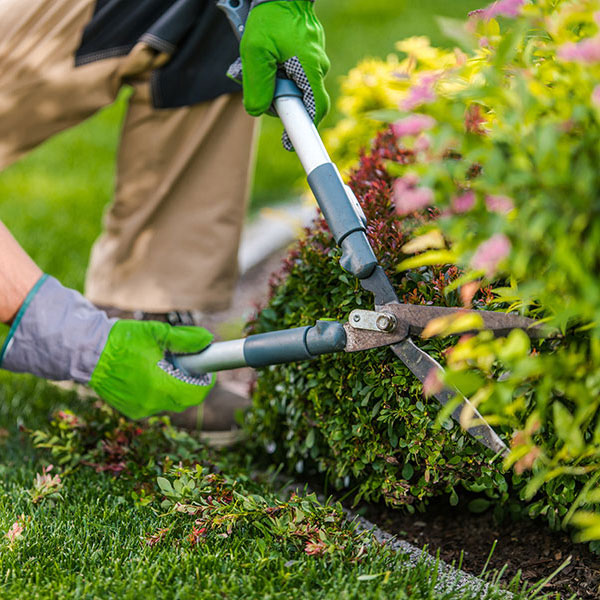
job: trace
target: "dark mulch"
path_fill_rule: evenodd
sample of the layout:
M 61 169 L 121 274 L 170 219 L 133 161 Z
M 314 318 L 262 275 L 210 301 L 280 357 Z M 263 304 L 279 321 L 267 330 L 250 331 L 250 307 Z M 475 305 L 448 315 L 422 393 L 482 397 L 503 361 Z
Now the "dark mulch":
M 542 590 L 546 593 L 560 592 L 563 599 L 575 594 L 583 600 L 596 600 L 600 598 L 600 556 L 591 553 L 584 544 L 573 544 L 568 534 L 551 532 L 540 522 L 527 521 L 495 523 L 491 512 L 476 515 L 459 508 L 454 509 L 446 504 L 432 504 L 425 514 L 410 515 L 378 505 L 368 505 L 359 512 L 386 531 L 419 547 L 427 545 L 430 553 L 435 554 L 438 550 L 443 561 L 458 563 L 463 552 L 462 567 L 466 572 L 476 575 L 481 574 L 495 539 L 497 544 L 489 563 L 488 572 L 498 571 L 507 564 L 505 574 L 501 581 L 508 583 L 520 569 L 524 580 L 536 582 L 548 576 L 571 555 L 571 563 L 563 570 Z

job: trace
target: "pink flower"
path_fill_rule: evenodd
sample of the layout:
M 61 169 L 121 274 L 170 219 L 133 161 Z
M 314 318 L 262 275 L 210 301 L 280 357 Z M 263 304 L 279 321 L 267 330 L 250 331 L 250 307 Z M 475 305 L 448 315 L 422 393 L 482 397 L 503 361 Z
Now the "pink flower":
M 520 14 L 520 10 L 525 0 L 498 0 L 482 9 L 478 9 L 470 12 L 468 17 L 473 17 L 480 18 L 487 21 L 497 16 L 502 16 L 511 18 L 516 17 Z
M 592 102 L 595 106 L 600 108 L 600 85 L 597 85 L 593 90 L 591 98 Z
M 479 279 L 465 283 L 460 289 L 460 295 L 461 301 L 464 307 L 468 307 L 471 306 L 473 298 L 479 289 L 480 285 Z
M 417 187 L 418 178 L 414 174 L 396 179 L 393 186 L 393 193 L 395 202 L 396 210 L 399 215 L 405 215 L 428 206 L 433 203 L 433 192 L 430 188 L 424 187 Z
M 419 182 L 419 177 L 414 173 L 410 173 L 396 180 L 395 185 L 399 188 L 411 188 L 416 186 Z
M 485 200 L 487 209 L 492 212 L 503 214 L 510 212 L 514 207 L 514 203 L 512 199 L 507 196 L 499 195 L 488 195 Z
M 413 148 L 414 152 L 418 153 L 419 152 L 425 152 L 430 149 L 431 145 L 431 140 L 428 135 L 423 133 L 417 137 L 414 143 Z
M 30 492 L 33 503 L 37 503 L 43 500 L 47 497 L 56 498 L 60 497 L 59 493 L 63 486 L 60 476 L 58 475 L 51 476 L 49 473 L 53 469 L 53 465 L 49 465 L 44 468 L 42 474 L 38 473 L 33 484 L 33 488 Z
M 60 410 L 55 415 L 56 420 L 67 428 L 78 428 L 83 426 L 84 424 L 75 414 L 70 411 L 66 411 Z
M 510 239 L 504 234 L 498 233 L 479 245 L 474 255 L 471 260 L 471 265 L 474 270 L 483 270 L 487 277 L 491 277 L 496 273 L 499 263 L 509 255 L 511 247 Z
M 21 516 L 14 522 L 9 531 L 5 534 L 5 538 L 7 538 L 10 546 L 12 547 L 18 538 L 19 539 L 22 535 L 26 525 L 31 519 L 31 517 L 27 517 L 22 513 Z
M 439 377 L 440 373 L 438 369 L 434 367 L 428 373 L 423 384 L 423 392 L 426 397 L 429 397 L 441 392 L 444 386 L 443 383 Z
M 170 530 L 168 526 L 167 528 L 158 529 L 155 534 L 150 534 L 146 535 L 142 543 L 144 543 L 148 546 L 154 546 L 160 543 L 166 536 Z
M 197 528 L 193 526 L 192 531 L 188 536 L 188 540 L 192 546 L 197 545 L 201 540 L 207 536 L 207 528 L 205 526 Z
M 414 114 L 396 121 L 392 126 L 392 131 L 397 137 L 412 136 L 416 136 L 435 125 L 436 121 L 431 116 L 420 114 Z
M 470 190 L 458 196 L 457 196 L 452 199 L 452 207 L 455 213 L 463 213 L 468 211 L 474 206 L 475 202 L 475 195 L 473 191 Z
M 571 42 L 563 44 L 558 50 L 558 57 L 564 60 L 588 64 L 598 62 L 600 61 L 600 35 L 597 36 L 580 41 L 582 42 L 575 43 Z
M 480 104 L 471 104 L 465 112 L 465 128 L 467 132 L 479 135 L 483 135 L 487 132 L 484 127 L 486 120 L 482 113 Z
M 400 103 L 400 108 L 410 111 L 423 104 L 432 102 L 437 98 L 433 88 L 434 84 L 441 75 L 437 73 L 425 73 L 418 82 L 410 88 L 408 96 Z

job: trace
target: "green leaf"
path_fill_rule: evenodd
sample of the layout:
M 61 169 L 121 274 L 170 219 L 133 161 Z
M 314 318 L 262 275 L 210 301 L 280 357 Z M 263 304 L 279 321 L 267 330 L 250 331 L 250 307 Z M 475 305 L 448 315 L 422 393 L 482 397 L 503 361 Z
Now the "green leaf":
M 396 269 L 399 272 L 423 266 L 454 264 L 457 262 L 457 256 L 452 250 L 432 250 L 406 259 L 400 262 Z
M 509 334 L 504 345 L 503 343 L 498 354 L 499 358 L 504 361 L 510 361 L 525 357 L 529 354 L 531 346 L 530 339 L 524 331 L 519 329 L 514 329 Z
M 381 573 L 377 574 L 367 574 L 359 575 L 357 578 L 358 581 L 370 581 L 378 578 L 382 576 L 383 574 L 384 573 Z
M 470 501 L 468 505 L 468 509 L 472 512 L 478 514 L 483 512 L 489 508 L 491 504 L 489 500 L 482 498 L 477 498 L 471 501 Z
M 478 47 L 478 43 L 475 37 L 467 28 L 467 22 L 464 20 L 460 20 L 441 16 L 436 17 L 436 21 L 441 31 L 445 36 L 458 44 L 463 50 L 472 51 Z
M 399 110 L 391 109 L 381 109 L 367 112 L 366 115 L 368 118 L 376 121 L 380 121 L 384 123 L 392 123 L 398 119 L 402 114 Z
M 412 477 L 414 473 L 414 469 L 412 465 L 411 464 L 407 462 L 404 466 L 402 470 L 402 475 L 403 479 L 408 480 Z
M 310 429 L 306 437 L 305 442 L 307 448 L 312 448 L 314 444 L 315 440 L 315 429 L 313 428 L 311 429 Z
M 163 477 L 157 477 L 157 482 L 161 490 L 161 491 L 167 495 L 173 495 L 174 491 L 170 481 Z
M 453 487 L 449 498 L 449 502 L 451 506 L 457 506 L 459 502 L 459 497 L 457 493 Z

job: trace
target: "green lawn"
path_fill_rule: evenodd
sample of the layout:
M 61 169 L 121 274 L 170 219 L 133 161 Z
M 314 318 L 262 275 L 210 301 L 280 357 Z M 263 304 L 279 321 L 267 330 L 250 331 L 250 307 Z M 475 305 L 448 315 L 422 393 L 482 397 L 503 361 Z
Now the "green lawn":
M 62 499 L 34 504 L 30 493 L 36 473 L 59 457 L 34 449 L 30 439 L 19 427 L 49 429 L 49 416 L 58 408 L 88 409 L 71 393 L 62 392 L 32 377 L 0 373 L 0 598 L 140 598 L 285 598 L 313 596 L 317 598 L 457 598 L 461 595 L 436 592 L 429 567 L 410 568 L 400 556 L 372 546 L 358 561 L 351 546 L 320 558 L 307 555 L 301 547 L 263 525 L 271 520 L 246 520 L 226 538 L 218 528 L 210 532 L 200 546 L 192 547 L 185 537 L 191 525 L 176 515 L 163 516 L 157 499 L 148 506 L 136 506 L 130 493 L 142 480 L 157 494 L 156 479 L 163 456 L 155 449 L 148 452 L 138 482 L 81 466 L 63 480 Z M 82 289 L 89 248 L 100 230 L 101 215 L 112 194 L 114 155 L 126 97 L 75 129 L 58 136 L 0 175 L 0 217 L 41 267 L 70 286 Z M 331 0 L 318 0 L 317 9 L 327 30 L 332 69 L 328 85 L 335 100 L 338 77 L 365 55 L 383 55 L 392 49 L 394 41 L 408 35 L 425 34 L 440 42 L 433 14 L 460 15 L 481 3 L 470 1 L 357 0 L 342 3 Z M 253 198 L 255 206 L 292 196 L 300 173 L 294 156 L 285 154 L 279 144 L 280 127 L 275 119 L 264 119 Z M 277 503 L 278 493 L 268 482 L 253 482 L 248 479 L 249 466 L 229 467 L 233 454 L 212 457 L 245 494 L 260 495 L 266 503 Z M 4 535 L 21 514 L 30 519 L 21 537 L 12 546 Z M 173 529 L 164 542 L 151 547 L 143 540 L 166 525 Z M 334 123 L 335 110 L 327 121 Z M 199 455 L 206 451 L 196 446 Z
M 491 587 L 489 594 L 438 590 L 434 564 L 408 564 L 406 557 L 369 541 L 368 537 L 353 531 L 337 507 L 320 505 L 313 496 L 302 495 L 289 500 L 272 476 L 248 477 L 252 469 L 243 463 L 243 453 L 216 453 L 206 449 L 189 437 L 153 424 L 134 436 L 124 423 L 33 377 L 10 377 L 0 373 L 0 596 L 3 600 L 76 598 L 89 600 L 96 599 L 173 598 L 282 599 L 295 598 L 344 599 L 453 600 L 503 597 Z M 62 476 L 60 495 L 34 502 L 34 479 L 48 463 L 63 464 L 68 473 Z M 200 462 L 205 470 L 193 490 L 172 468 L 165 473 L 166 455 L 176 464 Z M 68 406 L 84 421 L 76 426 L 48 426 L 48 414 Z M 160 504 L 164 494 L 172 494 L 188 507 L 205 507 L 206 511 L 191 516 Z M 34 450 L 29 434 L 18 427 L 25 424 L 29 429 L 42 428 L 52 450 Z M 123 459 L 128 467 L 117 477 L 80 464 L 81 460 L 102 467 Z M 305 550 L 308 537 L 328 548 L 321 555 L 311 555 Z M 99 437 L 125 449 L 124 457 L 114 458 L 114 451 L 97 442 Z M 18 520 L 25 526 L 19 536 L 10 541 L 5 535 Z M 532 592 L 515 596 L 516 600 L 534 598 Z M 185 482 L 186 490 L 177 492 L 177 480 Z M 130 432 L 123 443 L 117 432 Z M 213 481 L 206 477 L 207 469 L 215 473 Z M 139 502 L 144 484 L 146 502 Z

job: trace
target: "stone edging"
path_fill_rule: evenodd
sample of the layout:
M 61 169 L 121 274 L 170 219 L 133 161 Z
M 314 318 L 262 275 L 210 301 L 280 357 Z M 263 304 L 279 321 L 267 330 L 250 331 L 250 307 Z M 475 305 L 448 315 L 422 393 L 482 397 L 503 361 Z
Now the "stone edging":
M 410 564 L 416 564 L 420 562 L 425 562 L 437 567 L 438 582 L 435 587 L 436 591 L 441 593 L 454 592 L 469 592 L 474 593 L 483 598 L 500 598 L 504 600 L 510 600 L 514 597 L 511 592 L 501 589 L 478 578 L 437 559 L 428 553 L 405 541 L 397 538 L 391 534 L 380 529 L 376 525 L 364 518 L 356 515 L 349 511 L 346 511 L 349 520 L 355 522 L 359 531 L 370 531 L 378 542 L 384 543 L 387 547 L 406 555 Z

